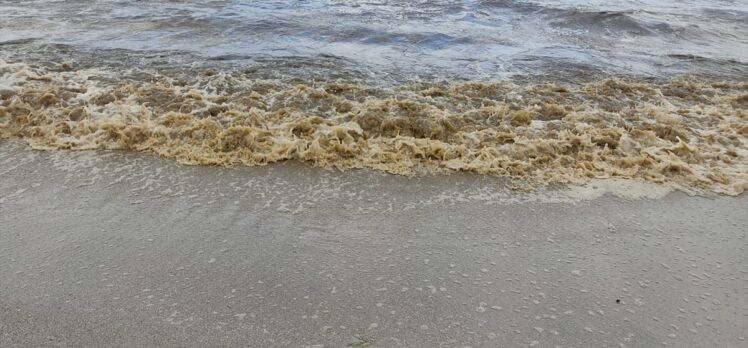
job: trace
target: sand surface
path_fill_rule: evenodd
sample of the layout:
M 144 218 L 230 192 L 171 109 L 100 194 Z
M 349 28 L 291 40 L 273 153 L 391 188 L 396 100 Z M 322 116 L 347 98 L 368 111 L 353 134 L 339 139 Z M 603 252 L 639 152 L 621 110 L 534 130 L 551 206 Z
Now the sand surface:
M 748 333 L 748 196 L 693 197 L 637 182 L 596 182 L 585 186 L 528 192 L 508 191 L 500 179 L 463 174 L 410 178 L 364 170 L 341 173 L 288 162 L 264 167 L 223 168 L 186 166 L 149 155 L 119 152 L 33 151 L 18 142 L 2 141 L 0 151 L 0 347 L 80 346 L 425 347 L 654 347 L 744 347 Z

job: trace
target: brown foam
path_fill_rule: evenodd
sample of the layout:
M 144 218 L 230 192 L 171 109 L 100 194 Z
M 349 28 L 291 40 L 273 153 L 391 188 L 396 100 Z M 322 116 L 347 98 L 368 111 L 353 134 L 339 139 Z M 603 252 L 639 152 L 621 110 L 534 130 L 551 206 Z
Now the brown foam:
M 150 72 L 120 78 L 114 72 L 99 70 L 57 71 L 0 62 L 0 138 L 19 137 L 37 149 L 113 149 L 147 151 L 191 164 L 216 165 L 259 165 L 292 159 L 340 169 L 372 168 L 397 174 L 442 173 L 457 170 L 508 177 L 536 183 L 584 182 L 592 178 L 621 178 L 645 180 L 696 193 L 710 191 L 736 196 L 748 187 L 748 82 L 704 83 L 688 77 L 661 83 L 630 82 L 607 80 L 576 86 L 472 82 L 445 84 L 415 84 L 384 88 L 341 82 L 294 85 L 277 81 L 257 80 L 235 73 L 195 74 L 194 80 L 184 81 Z

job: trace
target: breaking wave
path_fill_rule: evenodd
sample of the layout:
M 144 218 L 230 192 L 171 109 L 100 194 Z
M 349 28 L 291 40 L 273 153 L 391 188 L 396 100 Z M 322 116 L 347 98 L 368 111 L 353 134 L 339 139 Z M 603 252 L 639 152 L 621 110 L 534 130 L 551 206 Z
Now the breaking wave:
M 339 169 L 368 168 L 408 175 L 462 171 L 502 176 L 538 184 L 581 182 L 594 178 L 628 178 L 664 184 L 688 192 L 715 192 L 737 196 L 748 187 L 748 82 L 705 82 L 686 77 L 659 82 L 641 82 L 610 79 L 575 85 L 540 83 L 517 84 L 506 82 L 414 83 L 385 87 L 348 82 L 296 83 L 259 79 L 241 71 L 202 70 L 173 76 L 152 71 L 89 69 L 75 69 L 66 64 L 44 68 L 25 64 L 0 62 L 0 138 L 21 138 L 35 149 L 111 149 L 145 151 L 191 164 L 214 165 L 261 165 L 284 160 L 297 160 Z

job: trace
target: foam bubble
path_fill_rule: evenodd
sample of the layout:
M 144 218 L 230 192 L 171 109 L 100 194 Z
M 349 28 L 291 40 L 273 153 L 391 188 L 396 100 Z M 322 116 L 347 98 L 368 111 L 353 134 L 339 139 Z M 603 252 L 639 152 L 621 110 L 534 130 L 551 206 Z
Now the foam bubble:
M 658 184 L 692 193 L 711 192 L 736 195 L 748 188 L 748 82 L 707 83 L 687 77 L 659 83 L 606 80 L 575 86 L 473 82 L 442 84 L 411 84 L 385 88 L 356 83 L 333 82 L 295 85 L 275 80 L 257 80 L 237 72 L 195 71 L 194 78 L 183 80 L 150 71 L 136 71 L 128 74 L 102 70 L 49 69 L 0 62 L 0 80 L 6 88 L 0 88 L 0 138 L 18 137 L 37 149 L 113 149 L 147 151 L 190 164 L 215 165 L 261 165 L 284 160 L 298 160 L 340 169 L 369 168 L 405 175 L 461 171 L 504 176 L 531 184 L 566 183 L 584 184 L 593 179 L 611 178 Z M 660 191 L 631 186 L 627 192 L 652 194 Z

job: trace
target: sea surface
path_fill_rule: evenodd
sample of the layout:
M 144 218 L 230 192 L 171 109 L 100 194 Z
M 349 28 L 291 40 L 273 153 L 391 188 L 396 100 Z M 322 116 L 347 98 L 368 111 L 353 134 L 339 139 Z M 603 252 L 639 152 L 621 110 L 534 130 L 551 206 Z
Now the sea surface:
M 369 168 L 397 174 L 416 175 L 461 171 L 500 176 L 531 184 L 582 182 L 595 178 L 619 178 L 653 182 L 690 192 L 740 193 L 748 187 L 748 0 L 629 1 L 569 0 L 531 1 L 0 1 L 0 138 L 20 138 L 36 149 L 117 149 L 149 152 L 190 164 L 221 165 L 261 165 L 290 159 L 338 169 Z

